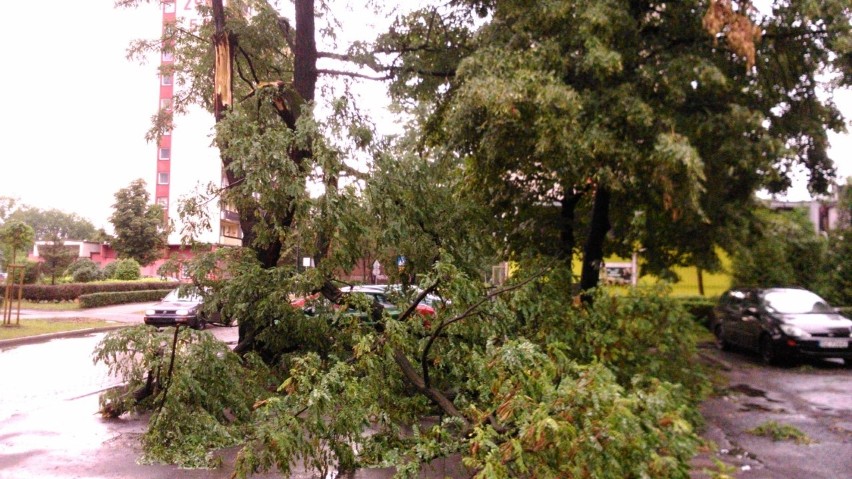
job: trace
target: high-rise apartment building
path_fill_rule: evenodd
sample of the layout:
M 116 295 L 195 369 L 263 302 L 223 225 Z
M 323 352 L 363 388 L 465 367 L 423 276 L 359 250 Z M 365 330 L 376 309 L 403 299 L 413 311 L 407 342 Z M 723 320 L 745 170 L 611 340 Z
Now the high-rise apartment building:
M 165 132 L 158 142 L 156 156 L 155 200 L 166 212 L 166 218 L 177 224 L 175 230 L 169 237 L 169 244 L 180 244 L 181 227 L 177 212 L 177 202 L 181 196 L 193 194 L 196 188 L 203 190 L 209 182 L 224 185 L 226 181 L 222 171 L 218 151 L 210 145 L 213 120 L 211 115 L 198 108 L 174 120 L 174 129 Z M 210 205 L 211 231 L 195 237 L 196 241 L 221 245 L 241 245 L 241 236 L 238 214 L 216 203 Z M 162 27 L 164 31 L 176 24 L 190 29 L 204 21 L 197 8 L 199 4 L 206 4 L 208 0 L 177 0 L 170 2 L 164 2 L 162 8 Z M 158 109 L 168 111 L 172 109 L 177 86 L 170 67 L 174 64 L 175 58 L 167 48 L 161 55 L 160 64 Z

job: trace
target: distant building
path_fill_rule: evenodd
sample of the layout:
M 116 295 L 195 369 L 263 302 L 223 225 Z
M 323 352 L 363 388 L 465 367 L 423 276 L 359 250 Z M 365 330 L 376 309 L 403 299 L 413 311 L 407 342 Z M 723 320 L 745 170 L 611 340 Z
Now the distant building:
M 215 148 L 209 146 L 209 134 L 213 125 L 212 116 L 201 110 L 194 110 L 187 115 L 183 115 L 175 122 L 177 127 L 167 131 L 159 140 L 156 150 L 154 192 L 155 201 L 166 213 L 166 220 L 177 220 L 177 199 L 181 196 L 191 194 L 196 185 L 204 187 L 206 183 L 226 184 L 218 152 Z M 242 236 L 237 212 L 213 203 L 210 210 L 212 232 L 193 239 L 205 243 L 234 246 L 240 245 Z M 162 28 L 165 32 L 178 22 L 191 29 L 203 21 L 197 10 L 197 5 L 205 3 L 205 0 L 184 0 L 180 1 L 165 1 L 162 5 Z M 172 113 L 176 85 L 171 71 L 175 60 L 171 51 L 163 51 L 160 60 L 160 74 L 158 78 L 158 110 Z M 180 244 L 180 224 L 169 237 L 168 243 L 174 245 Z
M 817 199 L 801 201 L 790 201 L 768 200 L 766 205 L 773 210 L 788 210 L 801 209 L 807 211 L 808 217 L 813 225 L 815 233 L 820 234 L 826 234 L 831 231 L 848 225 L 850 218 L 841 211 L 839 205 L 839 200 L 842 193 L 850 186 L 846 185 L 834 185 L 831 189 L 831 193 Z
M 92 241 L 69 241 L 63 241 L 63 246 L 74 254 L 77 259 L 91 259 L 100 269 L 118 259 L 116 251 L 107 243 Z M 177 245 L 168 245 L 164 251 L 163 258 L 141 268 L 141 275 L 147 277 L 157 277 L 159 268 L 166 262 L 167 258 L 176 258 L 180 260 L 188 260 L 195 254 L 188 246 Z M 42 261 L 39 251 L 40 246 L 53 243 L 49 241 L 36 241 L 33 249 L 28 256 L 29 261 Z

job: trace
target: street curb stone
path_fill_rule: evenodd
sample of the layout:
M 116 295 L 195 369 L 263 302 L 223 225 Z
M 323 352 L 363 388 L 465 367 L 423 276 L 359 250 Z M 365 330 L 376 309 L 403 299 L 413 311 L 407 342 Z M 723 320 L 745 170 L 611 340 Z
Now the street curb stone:
M 4 348 L 37 343 L 44 342 L 55 339 L 82 336 L 95 333 L 106 332 L 131 326 L 128 324 L 114 324 L 114 325 L 92 328 L 88 328 L 45 334 L 10 339 L 0 340 L 0 349 Z

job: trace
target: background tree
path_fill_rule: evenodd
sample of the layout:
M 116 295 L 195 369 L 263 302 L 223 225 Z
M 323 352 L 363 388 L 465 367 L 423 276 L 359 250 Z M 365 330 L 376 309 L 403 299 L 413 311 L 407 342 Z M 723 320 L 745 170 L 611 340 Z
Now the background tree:
M 110 221 L 113 225 L 115 235 L 112 246 L 121 258 L 134 258 L 139 264 L 146 265 L 163 256 L 166 243 L 166 232 L 164 216 L 161 206 L 149 203 L 150 197 L 144 180 L 138 179 L 131 182 L 129 186 L 118 190 L 115 194 L 114 212 L 110 217 Z
M 446 8 L 428 7 L 400 20 L 378 46 L 394 54 L 395 66 L 408 67 L 409 74 L 396 77 L 392 92 L 403 101 L 412 98 L 434 105 L 427 109 L 433 142 L 447 141 L 465 160 L 471 185 L 504 221 L 502 231 L 518 254 L 530 247 L 570 263 L 583 237 L 583 289 L 596 285 L 601 261 L 607 252 L 629 253 L 640 244 L 650 271 L 661 272 L 676 264 L 691 264 L 710 269 L 718 267 L 717 247 L 733 247 L 739 229 L 749 222 L 753 193 L 762 187 L 776 192 L 788 187 L 795 164 L 808 168 L 812 192 L 824 191 L 834 170 L 826 154 L 826 129 L 842 130 L 839 112 L 828 97 L 816 95 L 818 87 L 830 90 L 848 81 L 849 9 L 843 1 L 821 2 L 819 6 L 794 2 L 776 2 L 772 15 L 758 17 L 747 2 L 669 2 L 565 1 L 531 6 L 519 1 L 455 2 Z M 604 244 L 609 232 L 615 232 L 616 243 Z M 789 58 L 808 57 L 806 62 L 789 62 Z
M 43 210 L 25 205 L 18 208 L 9 215 L 9 219 L 15 219 L 29 224 L 34 230 L 36 241 L 48 241 L 58 238 L 64 240 L 95 240 L 97 236 L 97 230 L 90 221 L 73 213 L 66 213 L 57 209 Z
M 852 306 L 852 178 L 847 178 L 846 185 L 840 186 L 838 206 L 838 228 L 828 233 L 826 253 L 821 281 L 818 288 L 818 292 L 835 305 Z
M 0 196 L 0 224 L 4 223 L 7 219 L 14 209 L 17 202 L 17 198 L 13 198 L 4 196 Z
M 67 268 L 78 256 L 66 247 L 62 238 L 57 236 L 48 241 L 47 239 L 46 243 L 39 246 L 39 256 L 42 260 L 41 265 L 42 273 L 50 277 L 51 284 L 56 284 L 56 278 L 64 273 Z
M 0 228 L 0 243 L 3 247 L 6 262 L 4 266 L 10 264 L 17 264 L 20 255 L 26 258 L 27 252 L 31 250 L 34 244 L 34 231 L 30 226 L 20 221 L 15 220 L 11 220 L 4 223 Z
M 732 263 L 733 284 L 744 287 L 797 286 L 815 290 L 821 279 L 821 273 L 825 259 L 826 240 L 815 233 L 813 224 L 809 221 L 806 210 L 772 211 L 762 206 L 757 212 L 756 219 L 744 240 L 735 250 Z

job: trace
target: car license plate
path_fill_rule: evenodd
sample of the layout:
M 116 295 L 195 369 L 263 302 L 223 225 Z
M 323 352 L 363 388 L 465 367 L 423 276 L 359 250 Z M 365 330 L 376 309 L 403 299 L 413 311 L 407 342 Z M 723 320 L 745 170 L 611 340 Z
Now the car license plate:
M 827 339 L 825 340 L 820 340 L 818 345 L 822 348 L 830 348 L 834 349 L 843 348 L 848 348 L 848 340 L 844 339 Z

